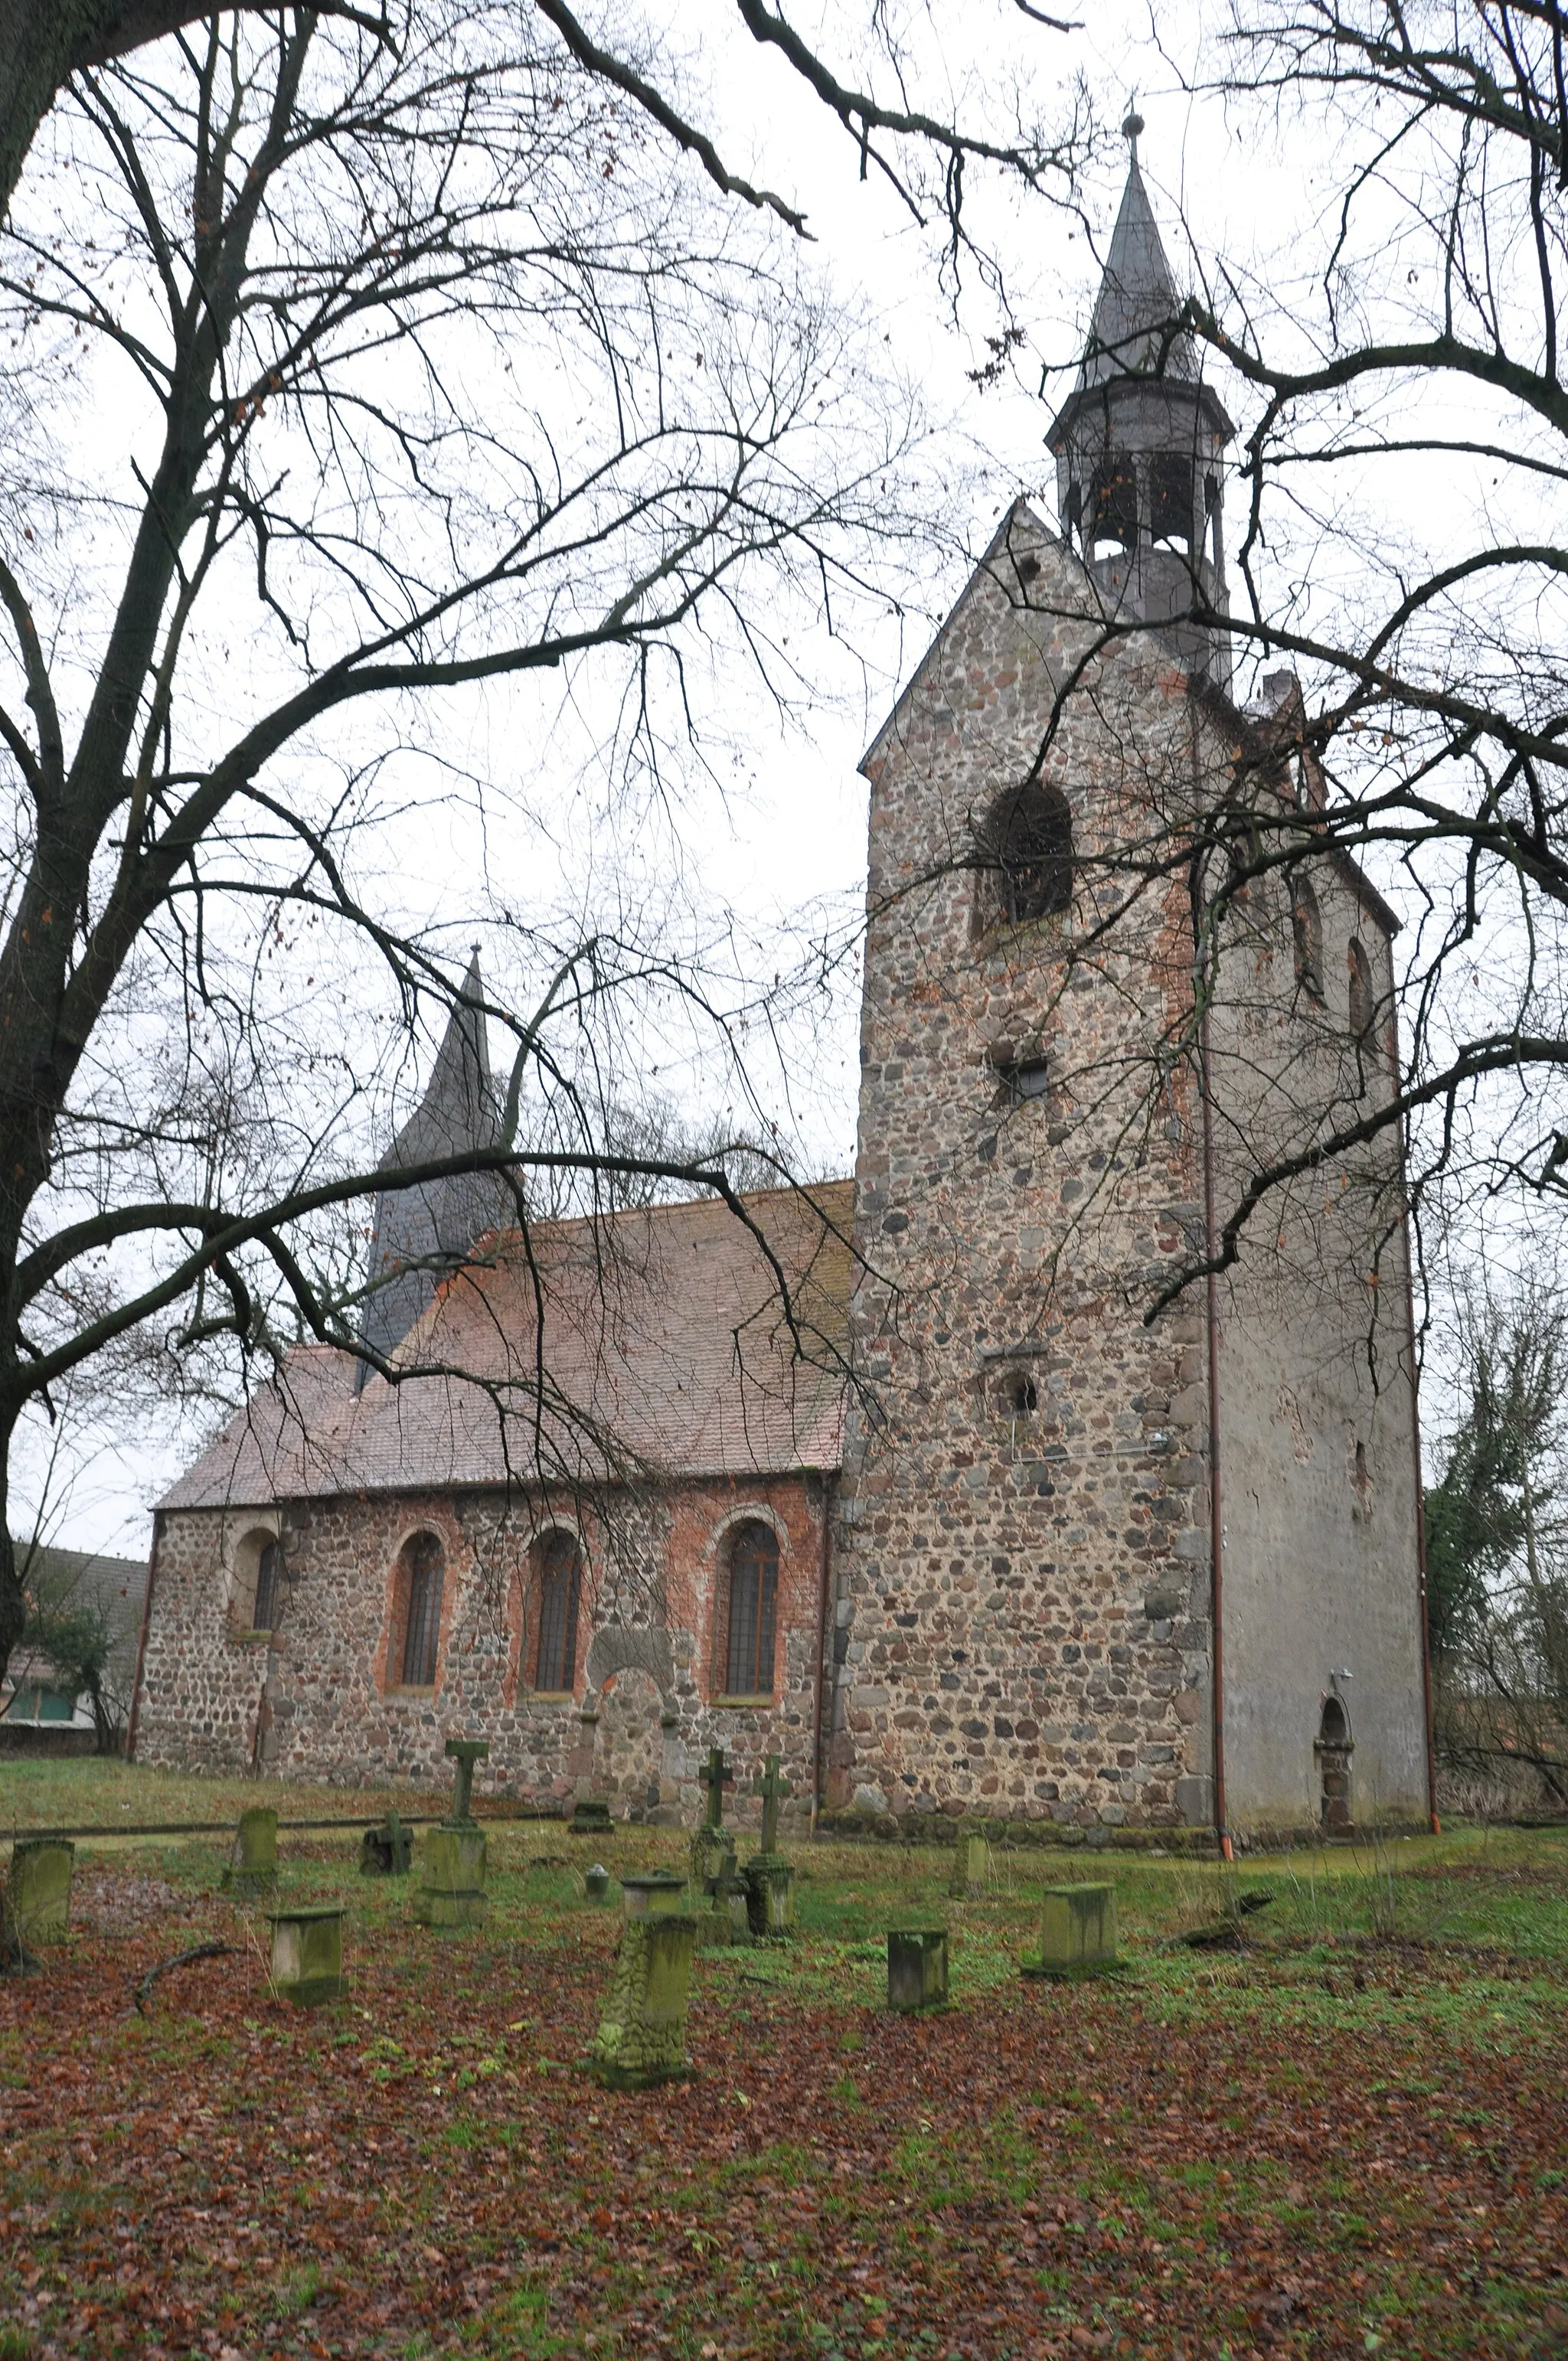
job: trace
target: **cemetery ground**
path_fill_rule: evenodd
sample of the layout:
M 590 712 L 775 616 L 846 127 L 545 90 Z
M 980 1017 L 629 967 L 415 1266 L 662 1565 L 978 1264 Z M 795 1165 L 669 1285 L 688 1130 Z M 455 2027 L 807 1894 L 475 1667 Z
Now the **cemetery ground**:
M 686 2081 L 641 2094 L 604 2091 L 584 2070 L 620 1916 L 582 1900 L 581 1870 L 685 1869 L 685 1834 L 618 1828 L 606 1845 L 543 1821 L 490 1822 L 489 1924 L 446 1939 L 411 1923 L 410 1882 L 357 1874 L 357 1831 L 396 1797 L 164 1777 L 108 1763 L 0 1764 L 4 1828 L 94 1823 L 105 1835 L 78 1841 L 71 1939 L 0 1985 L 0 2361 L 80 2354 L 258 2361 L 264 2356 L 679 2356 L 679 2361 L 1043 2356 L 1568 2356 L 1568 1829 L 1494 1830 L 1244 1861 L 1235 1879 L 1272 1901 L 1243 1919 L 1244 1949 L 1191 1949 L 1179 1938 L 1222 1915 L 1232 1874 L 1212 1863 L 1026 1850 L 999 1853 L 980 1893 L 953 1900 L 942 1849 L 796 1843 L 800 1929 L 793 1943 L 697 1953 Z M 269 1994 L 264 1909 L 220 1892 L 221 1841 L 121 1836 L 127 1822 L 235 1817 L 258 1800 L 355 1827 L 280 1837 L 281 1895 L 345 1903 L 348 1997 L 302 2012 Z M 1042 1883 L 1091 1875 L 1116 1883 L 1124 1972 L 1068 1984 L 1021 1980 Z M 948 1927 L 953 2005 L 942 2015 L 894 2019 L 883 2008 L 887 1927 Z M 133 1989 L 153 1966 L 205 1940 L 235 1947 L 161 1976 L 137 2012 Z

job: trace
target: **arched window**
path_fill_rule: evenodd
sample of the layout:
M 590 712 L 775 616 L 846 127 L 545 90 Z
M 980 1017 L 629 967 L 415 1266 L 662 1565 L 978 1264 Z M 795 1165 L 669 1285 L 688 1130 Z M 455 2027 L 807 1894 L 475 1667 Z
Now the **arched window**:
M 725 1692 L 733 1696 L 771 1696 L 774 1684 L 776 1603 L 779 1557 L 777 1539 L 771 1527 L 758 1521 L 740 1525 L 730 1541 Z
M 1179 454 L 1160 454 L 1153 459 L 1150 468 L 1150 543 L 1190 557 L 1192 549 L 1195 500 L 1195 475 L 1191 461 Z
M 251 1627 L 259 1631 L 273 1631 L 280 1617 L 285 1573 L 281 1545 L 275 1538 L 265 1543 L 258 1555 Z
M 1099 561 L 1135 550 L 1137 539 L 1137 502 L 1135 475 L 1131 456 L 1125 454 L 1111 454 L 1097 469 L 1091 491 L 1086 535 L 1088 555 Z
M 1348 949 L 1348 1015 L 1350 1033 L 1357 1043 L 1364 1041 L 1370 1029 L 1373 1017 L 1373 990 L 1371 966 L 1365 949 L 1358 938 L 1352 938 Z
M 1320 1002 L 1323 1000 L 1322 930 L 1320 908 L 1313 888 L 1305 877 L 1297 875 L 1291 883 L 1295 970 L 1298 981 L 1310 996 Z
M 1073 897 L 1073 832 L 1069 805 L 1060 786 L 1034 778 L 1005 793 L 992 808 L 980 833 L 982 867 L 991 888 L 981 917 L 990 922 L 1023 923 L 1069 909 Z
M 404 1686 L 431 1687 L 435 1682 L 443 1586 L 443 1555 L 439 1541 L 430 1533 L 414 1536 L 404 1547 L 407 1602 L 402 1654 L 401 1679 Z
M 537 1553 L 541 1603 L 534 1683 L 537 1690 L 556 1693 L 571 1691 L 575 1682 L 581 1578 L 581 1550 L 575 1534 L 557 1530 L 543 1537 Z

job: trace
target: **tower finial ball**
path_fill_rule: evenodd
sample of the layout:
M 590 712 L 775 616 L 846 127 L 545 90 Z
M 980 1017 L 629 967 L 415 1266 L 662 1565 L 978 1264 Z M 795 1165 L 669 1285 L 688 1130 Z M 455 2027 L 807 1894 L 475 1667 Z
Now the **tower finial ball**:
M 1146 128 L 1144 120 L 1135 108 L 1129 112 L 1121 127 L 1124 134 L 1135 149 L 1136 142 Z

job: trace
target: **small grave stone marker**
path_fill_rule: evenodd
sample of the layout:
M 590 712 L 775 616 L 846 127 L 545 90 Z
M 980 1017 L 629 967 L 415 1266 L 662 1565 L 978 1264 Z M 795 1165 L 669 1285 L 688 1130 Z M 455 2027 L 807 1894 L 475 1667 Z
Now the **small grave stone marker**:
M 983 1835 L 968 1834 L 960 1836 L 958 1843 L 949 1891 L 955 1898 L 966 1898 L 984 1891 L 990 1882 L 991 1860 L 989 1844 Z
M 889 1930 L 887 1938 L 888 2008 L 902 2013 L 917 2013 L 947 2006 L 948 1996 L 948 1934 L 946 1929 Z
M 629 1920 L 623 1928 L 591 2058 L 592 2070 L 598 2080 L 613 2088 L 640 2091 L 686 2073 L 685 2037 L 696 1921 L 689 1914 L 663 1913 Z
M 241 1814 L 230 1862 L 224 1872 L 222 1885 L 240 1893 L 257 1893 L 276 1883 L 278 1814 L 269 1807 L 251 1807 Z
M 337 1905 L 302 1906 L 269 1915 L 272 1934 L 269 1973 L 273 1987 L 280 1997 L 299 2006 L 311 2006 L 345 1993 L 348 1986 L 342 1971 L 342 1907 Z
M 750 1888 L 746 1877 L 731 1871 L 720 1883 L 715 1906 L 722 1909 L 728 1921 L 729 1939 L 731 1946 L 750 1946 L 754 1940 L 751 1925 Z
M 668 1871 L 624 1874 L 620 1880 L 625 1915 L 629 1920 L 679 1912 L 687 1882 Z
M 412 1832 L 403 1826 L 397 1812 L 393 1809 L 380 1826 L 366 1830 L 361 1841 L 360 1868 L 362 1873 L 369 1875 L 400 1875 L 408 1873 L 411 1867 Z
M 587 1900 L 597 1905 L 607 1902 L 610 1880 L 609 1870 L 601 1864 L 595 1864 L 585 1872 L 584 1883 Z
M 488 1741 L 447 1739 L 444 1752 L 457 1765 L 452 1816 L 426 1832 L 423 1846 L 423 1880 L 414 1897 L 413 1915 L 417 1922 L 444 1933 L 484 1924 L 488 1906 L 485 1890 L 487 1842 L 483 1830 L 473 1821 L 470 1806 L 474 1764 L 488 1756 Z
M 1114 1888 L 1109 1884 L 1084 1884 L 1046 1888 L 1041 1905 L 1041 1947 L 1038 1954 L 1026 1957 L 1022 1963 L 1025 1975 L 1068 1976 L 1093 1971 L 1114 1964 L 1117 1951 L 1117 1928 Z
M 68 1937 L 74 1844 L 67 1839 L 18 1839 L 14 1845 L 0 1912 L 0 1953 L 26 1955 L 33 1944 L 63 1942 Z
M 604 1836 L 612 1833 L 609 1802 L 602 1799 L 590 1797 L 577 1799 L 566 1833 L 576 1836 Z

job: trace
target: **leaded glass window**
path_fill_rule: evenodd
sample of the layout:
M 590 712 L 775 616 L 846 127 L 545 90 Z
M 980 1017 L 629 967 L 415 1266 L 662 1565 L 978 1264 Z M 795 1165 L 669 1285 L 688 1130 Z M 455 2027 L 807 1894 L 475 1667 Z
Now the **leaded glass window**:
M 777 1538 L 770 1527 L 757 1521 L 740 1526 L 730 1545 L 726 1693 L 738 1696 L 767 1696 L 773 1690 L 778 1552 Z
M 541 1606 L 535 1681 L 537 1690 L 564 1692 L 571 1690 L 575 1677 L 581 1579 L 581 1550 L 575 1535 L 558 1531 L 548 1535 L 539 1548 Z
M 408 1596 L 401 1680 L 406 1686 L 432 1686 L 435 1682 L 443 1584 L 443 1560 L 440 1543 L 433 1535 L 421 1534 L 407 1544 Z

